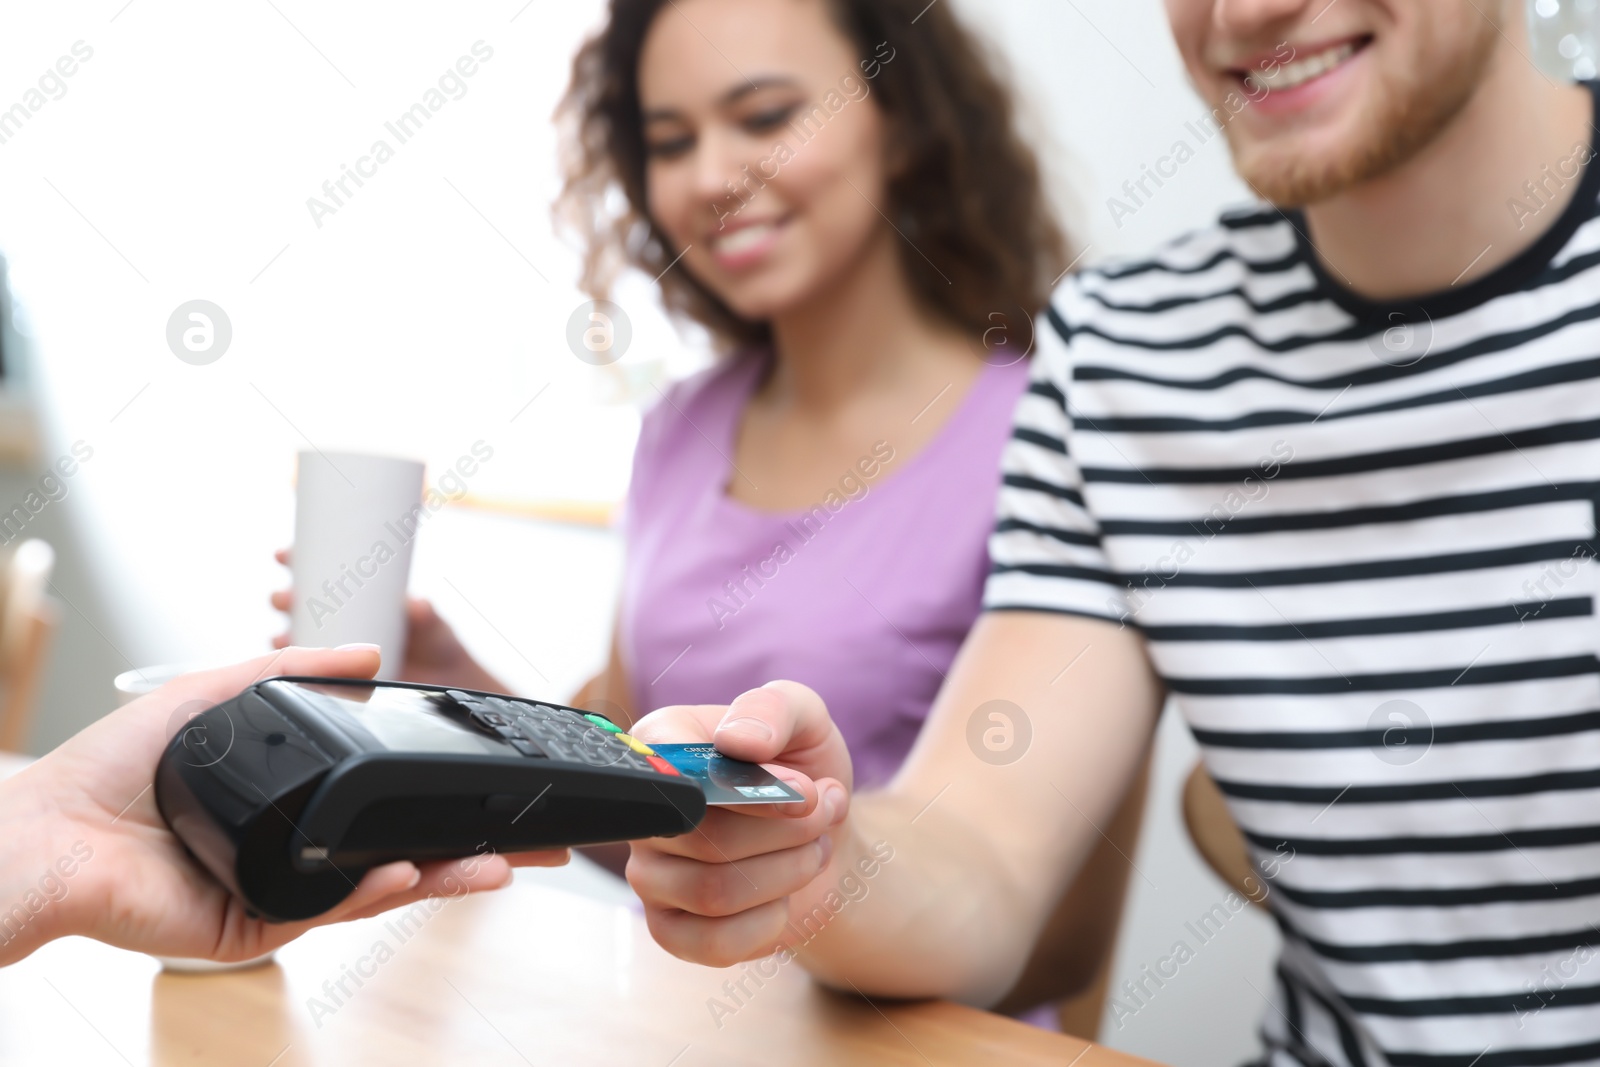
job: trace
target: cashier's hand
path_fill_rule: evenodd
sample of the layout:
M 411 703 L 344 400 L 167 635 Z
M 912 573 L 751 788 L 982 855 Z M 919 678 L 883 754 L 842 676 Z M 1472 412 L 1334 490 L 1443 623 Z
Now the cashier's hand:
M 771 954 L 791 938 L 787 899 L 824 871 L 834 848 L 830 832 L 842 825 L 848 812 L 852 773 L 847 746 L 817 693 L 797 683 L 779 681 L 741 695 L 729 706 L 672 707 L 656 711 L 638 722 L 630 733 L 646 742 L 713 743 L 726 755 L 761 764 L 806 796 L 806 804 L 712 807 L 698 830 L 675 838 L 657 838 L 634 843 L 625 876 L 643 901 L 650 931 L 659 943 L 679 958 L 718 967 Z
M 182 676 L 103 718 L 19 774 L 0 783 L 0 965 L 17 961 L 56 936 L 85 935 L 117 946 L 161 955 L 240 960 L 264 954 L 315 926 L 368 916 L 426 897 L 500 888 L 510 882 L 512 865 L 558 865 L 567 861 L 565 850 L 510 857 L 492 856 L 421 865 L 399 861 L 371 870 L 338 909 L 308 922 L 275 925 L 247 917 L 243 905 L 190 858 L 158 813 L 152 789 L 157 762 L 169 740 L 196 713 L 232 697 L 258 680 L 277 675 L 372 677 L 380 660 L 375 645 L 323 650 L 292 648 L 230 667 Z

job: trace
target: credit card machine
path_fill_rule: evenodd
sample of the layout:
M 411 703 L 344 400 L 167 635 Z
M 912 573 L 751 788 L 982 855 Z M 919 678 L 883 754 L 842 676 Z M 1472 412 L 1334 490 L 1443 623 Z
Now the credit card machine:
M 158 765 L 154 794 L 161 814 L 198 861 L 260 917 L 273 921 L 297 921 L 325 913 L 346 898 L 368 869 L 396 860 L 424 861 L 683 834 L 695 828 L 706 814 L 706 792 L 659 755 L 601 716 L 564 706 L 466 690 L 404 683 L 318 678 L 273 678 L 195 716 L 170 742 Z

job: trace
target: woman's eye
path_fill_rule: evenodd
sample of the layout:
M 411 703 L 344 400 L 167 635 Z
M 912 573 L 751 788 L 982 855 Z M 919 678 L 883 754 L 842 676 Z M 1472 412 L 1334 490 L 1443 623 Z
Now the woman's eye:
M 778 127 L 788 122 L 794 111 L 794 106 L 786 106 L 770 109 L 752 115 L 745 120 L 745 127 L 752 132 L 765 132 Z
M 693 146 L 693 138 L 686 136 L 674 138 L 657 140 L 646 142 L 646 153 L 650 158 L 663 159 L 669 159 L 681 156 L 688 152 Z

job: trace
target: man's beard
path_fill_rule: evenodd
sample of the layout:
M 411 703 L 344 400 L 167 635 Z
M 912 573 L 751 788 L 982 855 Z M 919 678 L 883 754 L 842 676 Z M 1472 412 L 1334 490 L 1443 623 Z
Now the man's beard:
M 1257 195 L 1280 207 L 1298 207 L 1332 198 L 1361 183 L 1384 175 L 1407 163 L 1446 129 L 1468 103 L 1491 61 L 1499 29 L 1486 18 L 1471 16 L 1482 28 L 1461 56 L 1449 62 L 1420 62 L 1422 56 L 1412 56 L 1413 62 L 1389 64 L 1389 72 L 1380 72 L 1380 85 L 1354 128 L 1359 132 L 1344 145 L 1337 156 L 1307 154 L 1289 137 L 1284 145 L 1261 149 L 1230 126 L 1226 128 L 1238 173 Z

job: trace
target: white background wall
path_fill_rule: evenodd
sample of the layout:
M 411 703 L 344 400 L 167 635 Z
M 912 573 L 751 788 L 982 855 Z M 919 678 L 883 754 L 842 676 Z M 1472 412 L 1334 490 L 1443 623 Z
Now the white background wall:
M 439 469 L 483 438 L 497 453 L 471 488 L 478 494 L 613 497 L 621 492 L 637 422 L 631 408 L 598 403 L 599 374 L 572 358 L 563 338 L 568 315 L 579 303 L 573 258 L 551 237 L 547 207 L 555 186 L 550 115 L 576 41 L 598 14 L 598 0 L 315 4 L 300 0 L 99 0 L 71 5 L 1 2 L 0 108 L 8 107 L 80 39 L 95 54 L 0 152 L 0 235 L 34 340 L 29 372 L 50 426 L 43 464 L 81 437 L 96 454 L 36 526 L 62 549 L 58 593 L 70 602 L 35 744 L 47 748 L 107 708 L 110 676 L 134 664 L 241 657 L 261 649 L 279 624 L 264 598 L 282 578 L 269 553 L 290 537 L 292 454 L 308 444 L 418 454 Z M 1138 250 L 1202 223 L 1239 195 L 1220 141 L 1209 145 L 1120 229 L 1106 212 L 1105 199 L 1172 145 L 1205 110 L 1186 88 L 1156 0 L 968 0 L 959 6 L 1003 51 L 1032 108 L 1087 261 Z M 434 521 L 419 543 L 414 588 L 435 598 L 492 668 L 524 692 L 565 692 L 599 661 L 615 588 L 616 548 L 611 538 L 455 508 Z M 1171 1063 L 1235 1064 L 1249 1054 L 1265 985 L 1273 934 L 1261 915 L 1242 915 L 1123 1029 L 1107 1025 L 1107 1043 Z M 1157 777 L 1117 982 L 1157 959 L 1224 890 L 1196 861 L 1176 818 L 1176 790 L 1195 755 L 1187 734 L 1171 716 L 1162 725 Z M 305 204 L 481 38 L 495 57 L 320 230 Z M 165 346 L 165 323 L 176 305 L 197 297 L 217 302 L 233 320 L 233 347 L 212 366 L 184 365 Z M 641 295 L 626 300 L 637 334 L 628 363 L 695 360 Z M 0 480 L 6 508 L 38 472 L 18 471 Z

